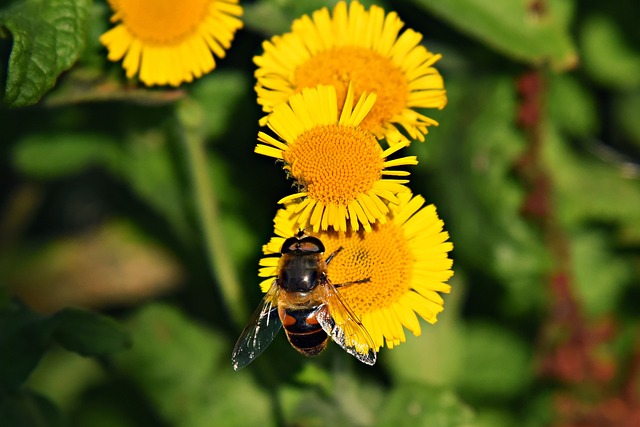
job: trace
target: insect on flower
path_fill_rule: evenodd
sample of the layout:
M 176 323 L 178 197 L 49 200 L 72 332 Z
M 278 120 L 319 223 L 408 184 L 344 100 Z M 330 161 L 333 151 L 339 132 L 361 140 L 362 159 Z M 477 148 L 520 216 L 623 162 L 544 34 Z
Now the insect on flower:
M 329 337 L 346 351 L 367 365 L 374 365 L 377 357 L 374 342 L 357 317 L 342 300 L 336 287 L 365 282 L 369 279 L 334 286 L 327 277 L 327 265 L 340 249 L 331 254 L 325 261 L 323 257 L 325 250 L 323 243 L 316 237 L 306 236 L 301 231 L 297 236 L 286 239 L 281 250 L 281 257 L 276 278 L 239 338 L 232 353 L 233 369 L 238 370 L 249 364 L 266 349 L 283 325 L 289 342 L 297 351 L 306 356 L 315 356 L 325 348 Z

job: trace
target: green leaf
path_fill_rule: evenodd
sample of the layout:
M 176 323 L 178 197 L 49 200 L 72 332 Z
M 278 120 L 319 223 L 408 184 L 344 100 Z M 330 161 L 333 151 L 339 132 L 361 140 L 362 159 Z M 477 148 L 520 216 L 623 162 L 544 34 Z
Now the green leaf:
M 0 388 L 15 389 L 23 383 L 36 366 L 47 349 L 50 342 L 50 326 L 44 317 L 34 314 L 21 304 L 13 303 L 0 311 Z
M 557 392 L 544 391 L 534 395 L 527 399 L 526 405 L 524 409 L 524 413 L 519 417 L 520 424 L 524 427 L 543 427 L 551 425 L 557 421 Z
M 8 105 L 18 107 L 34 104 L 49 90 L 53 87 L 59 75 L 73 65 L 84 47 L 90 0 L 24 0 L 0 13 L 0 25 L 4 26 L 13 36 L 13 46 L 9 61 L 5 100 Z
M 193 97 L 201 106 L 202 110 L 206 112 L 206 116 L 204 133 L 207 138 L 218 138 L 231 128 L 230 123 L 246 124 L 246 114 L 238 115 L 240 104 L 245 98 L 254 97 L 251 88 L 252 84 L 244 74 L 220 70 L 204 79 L 200 79 L 193 86 L 191 92 Z
M 452 288 L 451 294 L 444 296 L 445 301 L 444 305 L 445 309 L 438 317 L 438 322 L 434 325 L 421 321 L 421 335 L 417 338 L 407 331 L 407 342 L 380 356 L 381 360 L 389 370 L 393 377 L 401 381 L 420 383 L 436 386 L 450 387 L 454 385 L 460 371 L 464 371 L 464 340 L 462 327 L 459 317 L 460 303 L 466 294 L 464 283 L 461 279 L 462 275 L 458 270 L 451 282 Z
M 580 306 L 585 308 L 588 315 L 598 316 L 613 312 L 620 297 L 628 284 L 633 283 L 634 260 L 626 259 L 613 248 L 607 239 L 607 233 L 595 231 L 582 231 L 572 235 L 570 240 L 572 268 L 575 280 L 575 289 L 580 302 Z
M 111 137 L 89 133 L 56 133 L 48 135 L 36 133 L 25 138 L 15 145 L 13 156 L 14 164 L 24 173 L 36 178 L 45 179 L 54 179 L 78 173 L 92 166 L 103 166 L 115 176 L 124 181 L 147 203 L 167 219 L 175 228 L 179 236 L 186 237 L 191 234 L 184 203 L 184 190 L 176 166 L 175 157 L 165 132 L 155 129 L 131 135 L 123 145 Z
M 456 301 L 446 300 L 445 308 L 437 325 L 426 325 L 421 337 L 410 337 L 407 342 L 385 355 L 385 360 L 394 378 L 403 381 L 454 388 L 470 398 L 481 401 L 488 400 L 509 399 L 524 391 L 533 380 L 533 367 L 530 355 L 531 350 L 524 341 L 508 330 L 491 324 L 471 324 L 465 328 L 456 321 Z M 459 287 L 454 284 L 452 297 Z M 454 302 L 454 307 L 450 306 L 449 302 Z
M 517 421 L 515 417 L 505 410 L 501 411 L 492 409 L 478 409 L 476 416 L 476 427 L 510 427 L 517 425 Z
M 517 106 L 513 79 L 509 76 L 483 77 L 485 78 L 452 76 L 447 83 L 449 102 L 446 111 L 451 120 L 443 120 L 427 144 L 412 144 L 410 148 L 419 158 L 428 159 L 427 170 L 412 171 L 412 182 L 419 181 L 422 173 L 431 199 L 436 204 L 454 243 L 454 254 L 470 266 L 504 283 L 508 292 L 506 305 L 513 313 L 529 310 L 544 302 L 544 290 L 539 285 L 541 277 L 547 272 L 549 261 L 540 233 L 522 214 L 522 208 L 527 192 L 514 172 L 526 146 L 523 134 L 516 129 L 513 119 Z
M 331 425 L 368 426 L 372 425 L 375 419 L 375 415 L 384 397 L 384 392 L 378 383 L 364 379 L 355 374 L 353 368 L 357 362 L 353 360 L 348 360 L 348 366 L 343 363 L 345 354 L 339 348 L 333 348 L 326 351 L 335 351 L 335 363 L 330 370 L 321 367 L 312 360 L 308 361 L 296 377 L 302 386 L 292 387 L 286 385 L 279 387 L 279 399 L 283 417 L 286 425 Z
M 505 0 L 488 1 L 482 0 L 413 0 L 414 3 L 428 10 L 464 32 L 478 39 L 504 54 L 521 61 L 537 65 L 550 62 L 555 69 L 565 69 L 574 67 L 577 62 L 577 54 L 570 36 L 569 25 L 569 17 L 572 13 L 572 3 L 561 0 L 552 0 L 543 3 L 545 9 L 539 12 L 533 10 L 532 2 Z
M 171 144 L 165 132 L 159 129 L 154 129 L 147 132 L 131 135 L 124 147 L 120 161 L 107 165 L 114 174 L 122 178 L 139 196 L 143 200 L 167 219 L 175 229 L 177 235 L 186 238 L 191 237 L 192 232 L 185 208 L 186 204 L 185 199 L 188 195 L 179 174 L 175 152 L 172 151 Z
M 441 427 L 471 427 L 475 426 L 473 413 L 470 408 L 465 405 L 452 392 L 426 386 L 422 384 L 404 384 L 393 389 L 381 407 L 377 421 L 373 426 L 380 427 L 411 427 L 418 426 Z
M 58 409 L 53 403 L 43 396 L 29 391 L 22 391 L 15 394 L 8 395 L 3 395 L 0 399 L 0 420 L 2 420 L 2 425 L 8 427 L 60 427 L 64 426 L 63 419 Z
M 67 134 L 61 133 L 52 135 L 32 134 L 20 141 L 15 147 L 13 154 L 14 164 L 24 173 L 34 177 L 48 179 L 61 177 L 77 173 L 93 165 L 108 163 L 110 164 L 117 163 L 121 153 L 117 150 L 116 141 L 104 136 L 95 134 Z
M 89 311 L 69 308 L 56 313 L 51 320 L 54 325 L 53 338 L 65 348 L 84 356 L 104 356 L 110 353 L 124 349 L 130 346 L 130 339 L 118 323 L 113 319 Z
M 595 101 L 592 95 L 578 80 L 575 76 L 566 74 L 558 75 L 551 75 L 549 82 L 549 93 L 545 96 L 549 103 L 549 113 L 551 118 L 557 126 L 569 135 L 574 137 L 589 138 L 599 130 L 600 126 L 598 113 Z
M 346 420 L 342 418 L 340 412 L 332 402 L 321 395 L 318 391 L 308 387 L 293 387 L 286 384 L 278 388 L 278 396 L 280 405 L 282 408 L 285 425 L 317 426 L 330 425 L 348 425 Z
M 640 50 L 636 41 L 625 35 L 625 24 L 627 24 L 628 32 L 633 35 L 637 35 L 637 22 L 633 17 L 640 13 L 640 9 L 635 2 L 621 2 L 620 7 L 630 6 L 634 10 L 620 11 L 614 11 L 614 14 L 599 10 L 586 18 L 580 28 L 580 41 L 583 55 L 584 68 L 588 74 L 601 84 L 611 88 L 625 89 L 636 88 L 640 86 Z M 628 22 L 629 18 L 633 20 L 632 24 Z M 613 4 L 611 7 L 616 8 Z
M 275 417 L 272 412 L 271 401 L 267 392 L 257 384 L 248 373 L 239 376 L 234 372 L 227 371 L 224 375 L 209 376 L 207 388 L 210 392 L 203 394 L 199 400 L 197 394 L 193 396 L 198 402 L 199 406 L 198 411 L 186 415 L 191 415 L 191 419 L 180 416 L 178 425 L 188 427 L 204 427 L 217 425 L 221 419 L 229 426 L 255 426 L 276 427 Z M 248 411 L 248 401 L 250 406 Z
M 615 112 L 613 116 L 619 128 L 630 143 L 636 150 L 640 150 L 640 122 L 638 119 L 638 111 L 640 111 L 640 90 L 636 90 L 623 93 L 616 96 L 614 103 Z M 636 173 L 640 168 L 636 165 Z
M 77 402 L 82 399 L 87 390 L 103 380 L 108 373 L 103 367 L 103 364 L 91 358 L 85 357 L 56 346 L 49 349 L 29 378 L 24 387 L 47 396 L 64 412 L 76 407 Z
M 632 227 L 636 229 L 640 223 L 640 182 L 625 176 L 624 169 L 595 156 L 576 151 L 569 141 L 563 138 L 553 126 L 548 125 L 543 154 L 545 163 L 554 182 L 558 217 L 562 224 L 570 229 L 575 229 L 590 221 L 612 222 L 624 227 Z
M 13 303 L 0 312 L 0 388 L 15 389 L 23 383 L 35 368 L 53 340 L 57 341 L 69 350 L 85 356 L 102 356 L 110 352 L 122 349 L 128 344 L 127 338 L 113 320 L 87 311 L 72 309 L 67 309 L 48 317 L 37 315 L 21 304 Z
M 219 424 L 222 419 L 229 425 L 272 425 L 270 398 L 253 381 L 248 370 L 236 374 L 232 369 L 230 359 L 231 346 L 217 334 L 199 325 L 171 307 L 163 305 L 150 305 L 139 312 L 132 318 L 129 325 L 133 341 L 132 350 L 117 355 L 115 359 L 116 365 L 122 374 L 132 379 L 158 410 L 160 416 L 167 424 L 182 427 L 208 427 Z M 251 410 L 246 409 L 249 401 Z
M 508 399 L 516 396 L 527 388 L 533 380 L 534 376 L 533 362 L 531 357 L 532 349 L 518 336 L 506 329 L 496 325 L 487 323 L 470 323 L 464 332 L 463 363 L 464 369 L 460 371 L 457 380 L 457 388 L 461 394 L 470 396 L 477 400 Z

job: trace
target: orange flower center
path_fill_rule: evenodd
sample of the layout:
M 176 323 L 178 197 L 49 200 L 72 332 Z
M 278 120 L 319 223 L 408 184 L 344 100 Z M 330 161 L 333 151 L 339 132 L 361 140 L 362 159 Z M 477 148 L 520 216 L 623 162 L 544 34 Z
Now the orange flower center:
M 336 285 L 369 279 L 367 282 L 352 284 L 337 288 L 345 302 L 359 316 L 389 306 L 407 292 L 411 282 L 414 259 L 401 227 L 390 221 L 384 224 L 375 224 L 371 233 L 358 233 L 359 238 L 354 238 L 353 234 L 324 233 L 318 236 L 324 242 L 328 255 L 340 247 L 344 248 L 328 264 L 328 276 L 332 283 Z
M 360 126 L 364 129 L 376 133 L 382 129 L 382 125 L 391 121 L 393 117 L 401 113 L 407 106 L 409 90 L 407 79 L 403 72 L 388 59 L 376 52 L 360 47 L 337 47 L 317 53 L 295 70 L 293 81 L 298 92 L 307 87 L 315 87 L 319 84 L 333 85 L 337 92 L 338 105 L 343 105 L 349 83 L 353 81 L 355 92 L 355 99 L 359 98 L 363 92 L 374 92 L 378 95 L 375 105 Z
M 331 204 L 346 205 L 360 194 L 366 194 L 380 178 L 384 165 L 381 157 L 382 149 L 373 135 L 359 128 L 335 124 L 323 126 L 317 126 L 301 134 L 283 155 L 285 162 L 291 166 L 291 173 L 306 189 L 309 197 L 327 205 Z
M 185 0 L 181 1 L 169 0 L 112 0 L 111 3 L 118 16 L 130 32 L 137 38 L 145 42 L 160 45 L 173 43 L 184 39 L 195 32 L 207 15 L 212 0 Z

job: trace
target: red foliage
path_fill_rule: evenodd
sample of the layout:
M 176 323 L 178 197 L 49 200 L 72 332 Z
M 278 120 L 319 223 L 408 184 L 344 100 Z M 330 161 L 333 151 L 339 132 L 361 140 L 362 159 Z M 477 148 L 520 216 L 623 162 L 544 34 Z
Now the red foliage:
M 640 344 L 632 360 L 631 369 L 623 371 L 611 352 L 611 344 L 618 334 L 617 321 L 612 315 L 598 319 L 590 319 L 583 313 L 573 290 L 570 252 L 568 238 L 556 220 L 553 199 L 553 181 L 544 168 L 540 155 L 543 143 L 544 94 L 546 89 L 542 72 L 534 71 L 525 73 L 517 82 L 517 90 L 521 98 L 516 119 L 528 139 L 528 148 L 516 165 L 516 169 L 529 189 L 521 209 L 522 213 L 540 225 L 549 251 L 555 260 L 554 270 L 549 278 L 549 300 L 548 313 L 541 330 L 537 352 L 539 375 L 557 381 L 560 386 L 554 400 L 557 417 L 556 427 L 640 427 L 640 400 L 636 389 L 640 384 Z

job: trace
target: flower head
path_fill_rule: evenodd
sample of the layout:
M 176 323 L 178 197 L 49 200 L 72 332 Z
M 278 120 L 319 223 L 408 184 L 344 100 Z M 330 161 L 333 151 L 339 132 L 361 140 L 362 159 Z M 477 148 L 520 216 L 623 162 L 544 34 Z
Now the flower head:
M 349 6 L 343 0 L 334 7 L 332 17 L 326 7 L 315 12 L 311 16 L 305 15 L 292 23 L 292 31 L 263 43 L 264 53 L 260 56 L 255 57 L 258 101 L 265 112 L 271 112 L 292 95 L 307 87 L 314 87 L 320 84 L 336 86 L 339 104 L 345 99 L 349 83 L 353 82 L 356 98 L 363 93 L 377 93 L 377 103 L 361 124 L 364 129 L 372 132 L 379 138 L 385 137 L 390 145 L 406 139 L 398 128 L 403 128 L 412 139 L 424 140 L 428 125 L 437 125 L 436 121 L 418 112 L 416 108 L 444 108 L 447 100 L 442 77 L 432 65 L 442 57 L 432 53 L 420 44 L 422 35 L 410 29 L 400 32 L 404 24 L 394 11 L 385 15 L 383 8 L 372 6 L 368 12 L 358 1 L 352 1 Z
M 147 85 L 167 85 L 178 86 L 184 82 L 190 82 L 213 70 L 215 65 L 214 55 L 220 58 L 225 57 L 225 50 L 229 48 L 237 30 L 242 27 L 242 22 L 239 18 L 242 14 L 242 9 L 237 0 L 108 0 L 114 12 L 111 21 L 118 24 L 100 37 L 100 41 L 109 50 L 108 59 L 114 62 L 124 58 L 123 66 L 129 79 L 138 74 L 142 82 Z
M 348 219 L 352 229 L 359 230 L 360 224 L 369 231 L 372 223 L 386 221 L 389 205 L 398 204 L 397 193 L 410 191 L 403 185 L 408 181 L 403 179 L 383 179 L 384 175 L 397 176 L 408 176 L 407 171 L 386 170 L 390 167 L 417 164 L 415 156 L 387 160 L 388 156 L 404 147 L 400 143 L 383 151 L 374 135 L 361 129 L 359 125 L 372 108 L 376 99 L 375 94 L 363 94 L 353 107 L 353 89 L 348 90 L 339 115 L 335 88 L 331 86 L 320 86 L 312 89 L 304 89 L 301 93 L 293 95 L 289 101 L 278 106 L 269 117 L 267 124 L 283 141 L 277 139 L 263 132 L 258 133 L 259 144 L 254 148 L 257 153 L 285 161 L 285 168 L 303 190 L 283 198 L 280 203 L 295 203 L 296 223 L 301 228 L 312 227 L 315 231 L 330 229 L 346 231 Z
M 326 248 L 325 256 L 335 253 L 328 265 L 327 273 L 329 279 L 337 288 L 342 299 L 359 318 L 378 348 L 386 344 L 390 349 L 406 340 L 403 326 L 416 335 L 420 335 L 421 329 L 416 313 L 428 322 L 435 323 L 437 314 L 443 310 L 443 300 L 439 293 L 449 293 L 450 287 L 446 282 L 453 275 L 452 262 L 447 253 L 453 248 L 433 205 L 423 206 L 424 198 L 404 193 L 399 195 L 400 205 L 390 213 L 391 220 L 384 224 L 375 224 L 371 232 L 346 232 L 324 231 L 307 233 L 320 239 Z M 267 256 L 260 261 L 261 268 L 259 275 L 268 278 L 261 283 L 262 292 L 267 292 L 276 275 L 279 257 L 270 255 L 279 254 L 285 238 L 297 234 L 295 222 L 291 220 L 295 208 L 291 206 L 279 211 L 274 219 L 276 235 L 262 249 Z

